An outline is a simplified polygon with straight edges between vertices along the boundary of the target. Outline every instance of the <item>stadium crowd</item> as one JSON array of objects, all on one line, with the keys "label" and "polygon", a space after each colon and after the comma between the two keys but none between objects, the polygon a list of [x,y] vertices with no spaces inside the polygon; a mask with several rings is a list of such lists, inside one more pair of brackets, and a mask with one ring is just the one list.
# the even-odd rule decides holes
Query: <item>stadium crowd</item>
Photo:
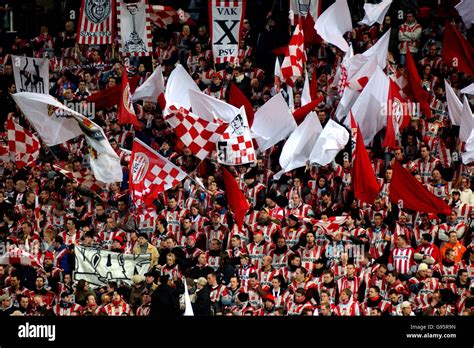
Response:
[{"label": "stadium crowd", "polygon": [[[44,145],[35,164],[20,169],[6,157],[0,167],[0,241],[3,246],[26,246],[41,266],[26,265],[14,260],[0,266],[0,316],[128,315],[165,317],[180,316],[185,311],[184,286],[188,287],[194,315],[267,316],[287,315],[332,316],[470,316],[474,305],[474,195],[471,189],[473,168],[461,162],[462,143],[458,138],[459,127],[453,126],[447,113],[444,82],[445,78],[457,94],[473,80],[441,63],[443,24],[448,17],[473,43],[473,29],[467,30],[453,8],[454,2],[394,1],[382,25],[357,25],[364,15],[360,1],[350,1],[354,30],[346,35],[357,54],[366,51],[391,27],[387,74],[396,78],[404,74],[405,49],[409,49],[416,60],[423,86],[430,94],[431,119],[421,114],[411,120],[394,151],[382,147],[384,131],[379,132],[367,149],[382,191],[372,205],[361,204],[352,192],[350,144],[328,166],[310,165],[284,174],[278,181],[272,177],[281,169],[278,160],[284,141],[259,155],[256,163],[229,168],[251,205],[240,231],[229,208],[220,167],[211,157],[201,162],[175,137],[173,128],[166,124],[157,103],[139,102],[134,105],[143,130],[118,125],[116,107],[98,110],[90,117],[103,128],[123,164],[124,180],[93,191],[62,175],[53,165],[57,164],[76,173],[88,168],[88,148],[82,136],[51,149]],[[275,56],[271,51],[287,44],[291,34],[286,1],[270,1],[257,10],[249,5],[242,30],[238,64],[213,64],[206,10],[191,13],[195,25],[172,24],[166,30],[153,25],[153,57],[120,59],[112,46],[76,46],[77,23],[68,20],[57,35],[43,25],[37,37],[18,36],[0,51],[1,141],[6,146],[5,122],[9,116],[25,127],[30,127],[11,96],[16,91],[10,54],[50,58],[50,94],[64,102],[83,104],[88,96],[120,83],[123,74],[140,77],[140,85],[160,63],[165,81],[177,63],[183,65],[204,93],[226,101],[231,80],[241,89],[256,110],[280,90],[288,101],[285,84],[275,85],[274,72]],[[140,139],[205,184],[204,190],[188,178],[176,187],[160,194],[154,203],[156,209],[146,214],[138,214],[128,192],[128,164],[133,138]],[[78,245],[101,248],[124,254],[151,254],[152,264],[145,276],[134,275],[131,285],[112,281],[103,287],[93,288],[84,280],[74,281],[74,248]],[[311,77],[316,69],[318,95],[325,99],[315,110],[323,127],[333,117],[340,98],[333,80],[344,53],[322,41],[307,48],[307,74]],[[450,215],[435,215],[409,210],[388,200],[393,161],[399,161],[433,194],[445,200],[453,210]],[[294,108],[301,107],[302,77],[293,86]]]}]

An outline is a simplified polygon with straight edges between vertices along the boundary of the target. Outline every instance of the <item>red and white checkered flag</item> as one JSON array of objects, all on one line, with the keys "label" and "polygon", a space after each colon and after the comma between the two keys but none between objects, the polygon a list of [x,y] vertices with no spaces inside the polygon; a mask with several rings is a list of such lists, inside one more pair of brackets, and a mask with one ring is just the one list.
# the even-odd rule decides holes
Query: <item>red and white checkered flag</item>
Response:
[{"label": "red and white checkered flag", "polygon": [[195,156],[202,160],[204,160],[216,147],[216,143],[226,130],[228,126],[226,123],[222,124],[212,123],[193,114],[188,110],[182,107],[178,109],[176,106],[172,105],[169,108],[170,115],[165,116],[165,120],[175,129],[176,136],[190,149]]},{"label": "red and white checkered flag", "polygon": [[175,186],[188,175],[167,159],[138,139],[134,139],[130,164],[130,180],[129,182],[131,197],[136,206],[140,208],[144,204],[149,207],[155,198],[157,198],[159,193],[167,190]]},{"label": "red and white checkered flag", "polygon": [[289,43],[287,52],[281,66],[281,70],[283,77],[287,84],[292,86],[297,77],[303,76],[303,68],[306,61],[306,56],[304,46],[304,36],[300,21],[296,27],[292,37]]},{"label": "red and white checkered flag", "polygon": [[35,161],[39,154],[41,146],[38,138],[34,135],[28,130],[13,122],[13,120],[10,116],[7,121],[8,144],[10,153],[10,155],[14,155],[15,162],[18,168],[21,168],[30,164]]},{"label": "red and white checkered flag", "polygon": [[8,264],[13,265],[20,264],[26,266],[37,267],[44,268],[41,261],[40,254],[34,255],[27,251],[14,245],[12,245],[8,248],[7,252],[0,256],[0,264]]},{"label": "red and white checkered flag", "polygon": [[171,7],[167,6],[153,5],[151,8],[150,16],[153,23],[159,27],[159,28],[166,29],[168,25],[174,24],[179,22],[179,16],[177,11]]},{"label": "red and white checkered flag", "polygon": [[83,186],[95,192],[99,192],[102,188],[102,187],[96,179],[91,171],[85,168],[80,171],[75,172],[69,171],[57,165],[53,165],[54,169],[58,171],[62,174],[66,176],[67,178],[75,180],[78,184]]}]

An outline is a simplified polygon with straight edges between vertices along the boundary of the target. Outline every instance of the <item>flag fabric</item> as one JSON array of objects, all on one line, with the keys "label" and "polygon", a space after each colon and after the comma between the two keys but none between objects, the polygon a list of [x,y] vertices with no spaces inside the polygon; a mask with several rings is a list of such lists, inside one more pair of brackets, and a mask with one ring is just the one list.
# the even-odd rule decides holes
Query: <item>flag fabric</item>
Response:
[{"label": "flag fabric", "polygon": [[10,264],[8,265],[13,265],[20,264],[25,266],[38,267],[42,269],[43,265],[41,261],[40,258],[32,254],[27,250],[20,248],[15,245],[11,245],[3,254],[0,258],[0,264],[5,265]]},{"label": "flag fabric", "polygon": [[188,175],[167,159],[158,153],[141,141],[135,138],[133,144],[130,165],[130,176],[129,183],[131,198],[137,207],[147,206],[151,206],[153,202],[158,196],[159,193],[167,190],[175,186]]},{"label": "flag fabric", "polygon": [[167,106],[175,105],[189,110],[191,108],[191,104],[189,96],[189,90],[193,90],[197,92],[201,92],[199,88],[186,70],[182,65],[178,64],[171,73],[167,81],[165,93],[166,106],[164,115],[168,113]]},{"label": "flag fabric", "polygon": [[309,157],[311,163],[316,163],[323,166],[332,162],[340,151],[345,147],[349,140],[349,133],[347,129],[330,119],[319,136]]},{"label": "flag fabric", "polygon": [[31,133],[30,131],[15,123],[12,117],[9,117],[6,122],[8,138],[8,145],[10,153],[15,160],[16,166],[20,169],[35,162],[39,155],[41,146],[39,141],[36,136]]},{"label": "flag fabric", "polygon": [[217,154],[218,162],[227,165],[241,165],[256,162],[256,156],[250,131],[244,107],[241,107],[239,111],[235,116],[222,136],[218,141],[217,146]]},{"label": "flag fabric", "polygon": [[324,101],[325,96],[320,96],[320,97],[301,107],[297,109],[293,112],[293,116],[297,124],[300,124],[310,112],[314,110],[320,103]]},{"label": "flag fabric", "polygon": [[403,90],[407,95],[411,99],[418,102],[420,104],[420,108],[425,117],[431,118],[431,110],[429,104],[429,99],[430,97],[429,92],[424,89],[421,85],[421,81],[414,61],[410,50],[407,50],[406,59],[406,69],[407,73],[408,83]]},{"label": "flag fabric", "polygon": [[225,167],[222,167],[223,176],[223,180],[225,188],[226,195],[229,207],[233,210],[234,214],[235,220],[240,231],[243,225],[245,216],[249,208],[249,204],[244,194],[241,190],[234,177]]},{"label": "flag fabric", "polygon": [[459,135],[459,139],[462,141],[466,142],[469,138],[474,127],[474,123],[473,116],[471,109],[469,105],[469,101],[467,100],[466,96],[464,96],[460,128]]},{"label": "flag fabric", "polygon": [[124,56],[148,56],[152,54],[152,38],[150,16],[150,9],[147,0],[139,0],[138,2],[130,3],[125,3],[124,0],[117,0],[117,26],[119,30],[118,34],[119,48],[120,53]]},{"label": "flag fabric", "polygon": [[321,10],[321,0],[308,0],[304,1],[300,0],[290,0],[289,16],[291,25],[294,26],[301,20],[310,17],[314,22],[318,17]]},{"label": "flag fabric", "polygon": [[445,79],[446,103],[447,101],[448,114],[453,125],[459,126],[461,124],[462,116],[462,111],[463,105],[457,96],[449,83]]},{"label": "flag fabric", "polygon": [[249,126],[251,128],[255,117],[253,108],[251,104],[245,95],[235,83],[231,81],[230,85],[229,96],[229,103],[238,108],[244,106]]},{"label": "flag fabric", "polygon": [[100,1],[88,0],[82,0],[77,36],[77,43],[91,45],[112,44],[114,40],[114,31],[115,25],[114,21],[115,17],[115,4],[114,0],[104,0]]},{"label": "flag fabric", "polygon": [[466,94],[474,95],[474,83],[471,83],[470,85],[466,87],[461,90],[461,93]]},{"label": "flag fabric", "polygon": [[[94,103],[95,109],[100,110],[112,107],[120,102],[122,94],[122,83],[98,92],[91,95],[87,98],[87,103]],[[139,76],[134,76],[129,80],[130,88],[132,94],[137,88],[140,78]]]},{"label": "flag fabric", "polygon": [[425,186],[412,176],[398,161],[394,161],[392,178],[390,186],[390,199],[393,203],[397,204],[399,200],[403,201],[403,206],[408,209],[414,210],[420,212],[449,215],[451,211],[450,207],[440,198],[437,197],[428,191]]},{"label": "flag fabric", "polygon": [[351,116],[351,128],[354,129],[353,134],[355,134],[353,154],[352,176],[352,187],[356,198],[364,203],[373,204],[379,193],[380,188],[364,143],[363,137],[357,124],[352,115]]},{"label": "flag fabric", "polygon": [[189,89],[189,96],[190,104],[194,114],[210,122],[216,122],[216,118],[222,120],[227,123],[230,123],[239,112],[239,108],[237,108],[230,104],[218,99],[199,91]]},{"label": "flag fabric", "polygon": [[470,29],[472,24],[474,23],[474,8],[473,4],[471,0],[461,0],[455,7],[463,21],[466,27],[466,28]]},{"label": "flag fabric", "polygon": [[317,140],[323,129],[317,116],[314,112],[310,112],[303,121],[292,133],[285,143],[280,156],[279,161],[282,170],[273,176],[278,180],[282,174],[297,168],[305,166],[309,159],[311,153]]},{"label": "flag fabric", "polygon": [[411,109],[411,103],[402,97],[400,93],[400,89],[396,82],[389,78],[389,91],[386,111],[387,117],[387,127],[385,137],[382,146],[394,149],[397,145],[397,138],[402,130],[409,125],[412,116]]},{"label": "flag fabric", "polygon": [[281,93],[278,93],[265,103],[262,107],[257,110],[253,124],[251,128],[258,145],[260,151],[265,151],[282,140],[287,138],[297,127],[297,123],[291,113],[288,106]]},{"label": "flag fabric", "polygon": [[150,9],[150,18],[153,23],[158,27],[162,29],[167,29],[167,25],[178,24],[182,24],[195,25],[194,21],[190,17],[189,13],[186,12],[181,9],[176,10],[170,6],[152,5]]},{"label": "flag fabric", "polygon": [[122,75],[121,88],[121,96],[118,108],[117,117],[118,115],[118,123],[121,125],[129,124],[133,124],[136,129],[140,130],[141,126],[139,122],[133,106],[131,94],[130,89],[130,85],[128,79],[128,75],[126,70],[124,67],[124,71]]},{"label": "flag fabric", "polygon": [[449,21],[446,20],[443,40],[442,59],[443,63],[460,71],[474,78],[474,50],[466,39]]},{"label": "flag fabric", "polygon": [[45,58],[35,58],[12,55],[12,61],[15,84],[17,92],[27,92],[49,94],[49,60]]},{"label": "flag fabric", "polygon": [[182,107],[179,108],[173,105],[168,108],[170,112],[167,116],[163,117],[175,130],[176,135],[191,151],[195,156],[204,161],[211,151],[215,150],[216,144],[227,128],[229,124],[219,124],[208,121],[193,114],[188,110]]},{"label": "flag fabric", "polygon": [[310,101],[311,103],[311,95],[310,90],[311,86],[309,82],[308,74],[306,71],[305,75],[303,89],[301,93],[301,106],[307,105]]},{"label": "flag fabric", "polygon": [[65,108],[62,104],[49,94],[44,94],[24,92],[11,95],[27,119],[47,146],[53,146],[64,143],[69,140],[82,134],[82,130],[74,119],[62,117],[61,108]]},{"label": "flag fabric", "polygon": [[312,75],[310,83],[310,98],[311,100],[315,100],[317,97],[318,88],[317,81],[317,62],[316,60],[312,73]]},{"label": "flag fabric", "polygon": [[164,110],[166,106],[165,93],[165,87],[161,64],[159,65],[144,83],[137,88],[133,94],[132,99],[134,101],[139,100],[150,101],[148,102],[158,103],[159,107]]},{"label": "flag fabric", "polygon": [[289,42],[288,49],[282,63],[281,68],[282,76],[284,81],[292,87],[297,77],[303,76],[303,68],[306,61],[306,56],[304,44],[304,34],[301,27],[301,23],[298,23],[295,29],[292,37]]},{"label": "flag fabric", "polygon": [[471,133],[465,145],[465,151],[461,154],[462,160],[462,162],[466,165],[474,161],[474,132],[471,132]]},{"label": "flag fabric", "polygon": [[316,21],[315,26],[316,31],[321,38],[327,42],[336,46],[343,51],[347,52],[349,48],[347,41],[343,37],[345,33],[352,30],[352,23],[351,14],[346,0],[337,0],[321,14]]},{"label": "flag fabric", "polygon": [[215,63],[219,64],[227,62],[238,63],[239,42],[241,37],[241,30],[245,14],[246,0],[209,0],[209,13],[210,27],[212,51]]},{"label": "flag fabric", "polygon": [[359,25],[365,24],[370,26],[376,23],[382,24],[384,20],[386,14],[390,7],[392,0],[383,0],[381,3],[375,4],[365,3],[364,6],[365,15],[363,19],[357,23],[361,24]]},{"label": "flag fabric", "polygon": [[57,165],[53,165],[54,169],[70,179],[75,180],[78,184],[83,186],[94,192],[99,192],[102,188],[103,185],[99,184],[97,180],[94,177],[92,172],[88,169],[84,168],[79,171],[69,171]]},{"label": "flag fabric", "polygon": [[188,289],[186,278],[185,276],[183,280],[184,284],[184,294],[185,310],[183,314],[183,316],[194,316],[192,305],[189,294]]}]

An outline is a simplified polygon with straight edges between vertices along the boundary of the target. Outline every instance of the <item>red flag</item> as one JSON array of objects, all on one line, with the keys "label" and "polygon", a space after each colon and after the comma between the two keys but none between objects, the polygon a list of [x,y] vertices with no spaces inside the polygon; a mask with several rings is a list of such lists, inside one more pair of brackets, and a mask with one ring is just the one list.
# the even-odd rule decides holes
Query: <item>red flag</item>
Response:
[{"label": "red flag", "polygon": [[400,95],[400,89],[397,83],[390,79],[389,82],[389,91],[387,105],[387,125],[385,137],[382,146],[393,149],[397,146],[396,135],[409,125],[410,120],[409,105],[408,101]]},{"label": "red flag", "polygon": [[304,34],[302,28],[302,24],[298,23],[291,39],[288,46],[288,50],[282,63],[281,68],[283,78],[286,83],[292,86],[298,77],[303,76],[303,68],[306,61],[306,55],[304,47]]},{"label": "red flag", "polygon": [[390,200],[394,203],[398,203],[399,200],[403,200],[403,207],[413,210],[427,213],[444,214],[449,215],[451,211],[450,207],[445,202],[428,191],[425,186],[413,177],[398,161],[394,161],[392,180],[390,186]]},{"label": "red flag", "polygon": [[322,96],[312,101],[304,106],[299,108],[293,112],[293,115],[297,124],[299,124],[304,121],[305,118],[307,114],[311,112],[315,108],[324,100],[324,96]]},{"label": "red flag", "polygon": [[428,92],[422,88],[420,78],[416,66],[409,49],[407,49],[406,60],[406,67],[408,83],[404,88],[404,92],[408,95],[410,99],[417,101],[420,105],[421,110],[426,117],[431,118],[431,112],[429,104],[429,100],[430,96]]},{"label": "red flag", "polygon": [[446,21],[443,41],[442,58],[443,63],[467,74],[474,77],[474,50],[460,32],[448,21]]},{"label": "red flag", "polygon": [[241,190],[235,179],[231,173],[226,169],[222,167],[224,183],[229,206],[234,212],[235,219],[240,231],[243,225],[245,215],[249,208],[249,204],[245,196]]},{"label": "red flag", "polygon": [[118,108],[118,122],[120,125],[129,124],[133,124],[136,129],[140,130],[141,126],[136,115],[134,110],[131,96],[130,85],[128,80],[128,76],[125,68],[122,76],[121,89],[121,97]]},{"label": "red flag", "polygon": [[371,164],[364,142],[363,137],[357,124],[351,113],[351,127],[356,129],[356,133],[355,155],[353,161],[352,175],[353,189],[356,198],[365,203],[372,204],[379,194],[380,188]]},{"label": "red flag", "polygon": [[234,106],[238,108],[242,106],[244,106],[248,121],[249,127],[252,127],[253,122],[254,118],[254,111],[252,106],[249,101],[245,95],[235,83],[231,82],[230,84],[229,103]]},{"label": "red flag", "polygon": [[40,153],[41,146],[37,137],[28,130],[15,123],[14,122],[12,117],[8,117],[6,125],[7,125],[8,143],[10,154],[14,154],[15,163],[19,169],[35,162]]},{"label": "red flag", "polygon": [[[87,98],[87,102],[94,104],[96,110],[101,110],[107,108],[113,107],[113,106],[118,104],[121,97],[122,84],[120,84],[106,89],[102,91],[95,93],[91,95]],[[129,81],[130,85],[131,93],[133,93],[137,87],[140,80],[140,76],[135,76]]]}]

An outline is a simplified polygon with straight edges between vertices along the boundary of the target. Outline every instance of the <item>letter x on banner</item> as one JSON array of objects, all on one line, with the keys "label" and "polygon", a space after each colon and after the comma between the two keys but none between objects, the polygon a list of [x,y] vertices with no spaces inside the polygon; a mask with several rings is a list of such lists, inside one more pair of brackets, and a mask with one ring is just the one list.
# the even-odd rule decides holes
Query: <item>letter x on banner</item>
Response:
[{"label": "letter x on banner", "polygon": [[239,44],[241,29],[245,13],[246,0],[211,0],[209,3],[209,7],[210,29],[212,37],[212,50],[215,63],[218,64],[228,62],[237,62],[238,58]]}]

